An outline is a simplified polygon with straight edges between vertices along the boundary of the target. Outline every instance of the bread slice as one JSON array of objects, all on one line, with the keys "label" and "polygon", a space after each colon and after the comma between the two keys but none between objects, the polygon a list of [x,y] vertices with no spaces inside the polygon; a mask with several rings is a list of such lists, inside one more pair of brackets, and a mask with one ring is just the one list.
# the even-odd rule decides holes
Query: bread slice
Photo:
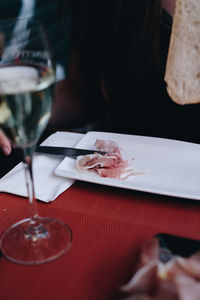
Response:
[{"label": "bread slice", "polygon": [[167,90],[169,95],[172,99],[175,102],[182,105],[200,102],[200,0],[177,0],[176,3],[175,12],[173,20],[172,30],[167,61],[165,76],[165,80],[167,83]]}]

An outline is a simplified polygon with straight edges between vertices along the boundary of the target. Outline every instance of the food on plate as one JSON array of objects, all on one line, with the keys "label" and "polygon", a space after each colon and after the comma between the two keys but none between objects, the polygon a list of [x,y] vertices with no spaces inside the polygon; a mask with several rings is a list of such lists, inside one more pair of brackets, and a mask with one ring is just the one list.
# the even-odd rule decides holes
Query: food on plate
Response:
[{"label": "food on plate", "polygon": [[90,171],[94,171],[102,177],[106,177],[120,179],[126,179],[130,176],[135,174],[132,169],[127,169],[129,166],[129,162],[123,159],[121,153],[120,148],[114,141],[104,140],[99,140],[97,139],[95,143],[96,148],[101,151],[105,152],[107,153],[103,155],[96,153],[88,155],[82,156],[77,157],[77,166],[80,171],[86,170]]},{"label": "food on plate", "polygon": [[200,251],[187,258],[172,254],[168,249],[162,248],[159,246],[159,242],[157,236],[145,242],[143,245],[135,275],[132,278],[126,285],[122,286],[122,291],[129,294],[127,300],[138,300],[136,299],[145,300],[191,300],[189,299],[200,300]]},{"label": "food on plate", "polygon": [[165,76],[165,80],[167,83],[167,90],[172,100],[178,104],[188,104],[200,102],[200,27],[200,0],[177,0],[176,2],[175,13],[173,19],[172,31],[170,41]]}]

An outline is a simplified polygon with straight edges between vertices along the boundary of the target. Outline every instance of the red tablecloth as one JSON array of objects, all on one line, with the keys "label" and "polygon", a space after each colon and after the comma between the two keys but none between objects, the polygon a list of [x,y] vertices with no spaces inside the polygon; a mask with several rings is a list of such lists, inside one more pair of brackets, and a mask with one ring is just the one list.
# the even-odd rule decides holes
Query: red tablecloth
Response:
[{"label": "red tablecloth", "polygon": [[[0,300],[15,299],[24,299],[29,300],[33,299],[64,300],[93,300],[122,299],[124,295],[118,289],[131,278],[142,242],[153,235],[162,232],[193,238],[200,239],[200,202],[196,201],[180,199],[108,187],[86,183],[76,182],[73,186],[57,198],[54,202],[47,204],[38,201],[38,209],[40,215],[58,218],[69,224],[73,232],[73,243],[69,252],[52,262],[37,266],[28,266],[18,265],[10,262],[2,256],[0,260]],[[0,234],[4,231],[8,226],[22,218],[26,218],[29,214],[27,199],[1,193],[0,198]]]}]

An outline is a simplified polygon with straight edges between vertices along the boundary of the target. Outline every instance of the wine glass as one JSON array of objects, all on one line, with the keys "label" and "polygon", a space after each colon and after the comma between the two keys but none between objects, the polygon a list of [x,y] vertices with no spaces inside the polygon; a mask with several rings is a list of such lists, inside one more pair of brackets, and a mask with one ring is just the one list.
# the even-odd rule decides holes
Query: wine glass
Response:
[{"label": "wine glass", "polygon": [[0,241],[1,250],[6,257],[13,262],[25,264],[38,264],[50,261],[57,258],[68,250],[71,244],[72,236],[71,230],[67,225],[60,221],[52,218],[46,218],[38,216],[36,208],[32,166],[32,159],[35,146],[40,136],[47,124],[50,116],[54,92],[55,78],[54,66],[51,58],[46,36],[42,27],[38,22],[28,19],[20,19],[16,20],[8,20],[0,22],[0,126],[12,141],[16,147],[20,149],[23,155],[23,160],[25,168],[25,174],[30,210],[30,217],[20,221],[8,228],[3,234]]}]

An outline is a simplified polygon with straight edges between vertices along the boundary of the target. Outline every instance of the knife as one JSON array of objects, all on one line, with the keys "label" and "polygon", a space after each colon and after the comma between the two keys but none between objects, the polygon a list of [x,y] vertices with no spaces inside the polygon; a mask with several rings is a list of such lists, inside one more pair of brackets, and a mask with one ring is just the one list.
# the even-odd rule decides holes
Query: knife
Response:
[{"label": "knife", "polygon": [[106,152],[91,150],[82,149],[65,147],[61,147],[45,146],[36,146],[35,152],[47,154],[61,156],[67,156],[75,159],[79,156],[81,155],[85,155],[97,153],[102,155],[106,154]]}]

